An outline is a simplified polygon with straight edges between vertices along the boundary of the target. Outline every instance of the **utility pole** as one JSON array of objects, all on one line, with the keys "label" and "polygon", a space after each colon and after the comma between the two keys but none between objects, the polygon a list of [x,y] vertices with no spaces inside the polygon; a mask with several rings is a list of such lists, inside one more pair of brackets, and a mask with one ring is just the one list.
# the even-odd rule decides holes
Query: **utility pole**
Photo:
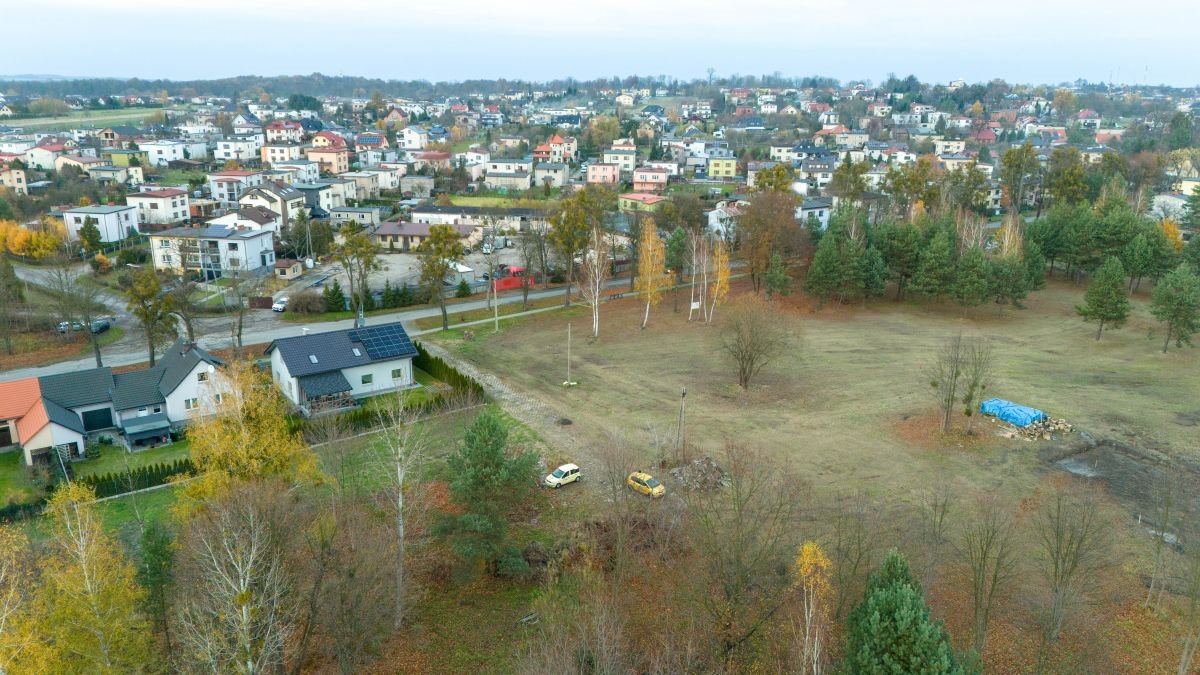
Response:
[{"label": "utility pole", "polygon": [[684,451],[686,447],[685,418],[686,416],[686,401],[687,391],[685,386],[681,391],[680,407],[677,422],[676,444],[675,444],[677,452]]}]

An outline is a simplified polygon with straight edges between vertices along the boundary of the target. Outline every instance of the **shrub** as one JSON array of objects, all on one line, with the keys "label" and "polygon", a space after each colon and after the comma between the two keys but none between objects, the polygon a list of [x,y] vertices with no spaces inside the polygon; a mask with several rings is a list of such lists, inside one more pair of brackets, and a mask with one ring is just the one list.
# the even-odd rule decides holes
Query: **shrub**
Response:
[{"label": "shrub", "polygon": [[148,255],[143,248],[122,248],[117,255],[118,263],[122,265],[135,264],[140,264],[147,261]]},{"label": "shrub", "polygon": [[465,298],[471,296],[471,290],[468,283],[465,279],[461,279],[456,289],[455,297],[460,298]]},{"label": "shrub", "polygon": [[87,459],[100,459],[102,452],[100,443],[94,443],[86,446],[84,453],[84,457]]},{"label": "shrub", "polygon": [[288,307],[288,311],[300,314],[319,314],[326,311],[326,301],[322,294],[312,291],[305,291],[295,295],[291,298]]},{"label": "shrub", "polygon": [[112,472],[104,474],[81,477],[78,481],[91,486],[96,494],[97,498],[112,496],[166,484],[170,477],[180,474],[190,473],[194,468],[189,458],[182,458],[170,463],[159,463],[135,468],[127,472]]}]

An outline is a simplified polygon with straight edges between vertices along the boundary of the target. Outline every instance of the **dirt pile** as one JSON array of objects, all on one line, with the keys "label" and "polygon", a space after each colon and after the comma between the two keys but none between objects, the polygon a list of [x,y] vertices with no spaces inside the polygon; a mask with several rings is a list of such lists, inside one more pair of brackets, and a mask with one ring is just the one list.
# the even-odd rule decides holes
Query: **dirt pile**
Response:
[{"label": "dirt pile", "polygon": [[700,457],[680,466],[672,468],[668,471],[673,483],[679,487],[700,490],[712,490],[730,485],[730,480],[723,469],[710,457]]}]

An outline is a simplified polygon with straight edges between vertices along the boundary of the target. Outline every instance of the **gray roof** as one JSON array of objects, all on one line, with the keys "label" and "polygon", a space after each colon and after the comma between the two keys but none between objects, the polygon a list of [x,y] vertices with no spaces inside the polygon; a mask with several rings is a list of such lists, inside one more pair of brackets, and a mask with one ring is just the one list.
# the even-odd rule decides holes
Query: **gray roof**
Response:
[{"label": "gray roof", "polygon": [[298,378],[299,384],[306,398],[311,398],[351,391],[351,386],[340,370],[326,373],[321,373]]},{"label": "gray roof", "polygon": [[240,230],[233,228],[211,226],[209,227],[179,227],[152,233],[157,237],[171,237],[189,239],[247,239],[272,234],[272,230]]},{"label": "gray roof", "polygon": [[123,430],[128,440],[134,441],[159,435],[163,431],[169,429],[171,425],[170,421],[165,412],[135,417],[124,422]]},{"label": "gray roof", "polygon": [[156,364],[155,368],[114,375],[114,388],[112,394],[113,407],[119,411],[165,403],[165,398],[159,387],[162,374],[161,368]]},{"label": "gray roof", "polygon": [[135,208],[134,206],[122,205],[88,205],[90,206],[79,207],[67,210],[69,213],[92,214],[102,215],[109,214],[118,213],[126,210]]},{"label": "gray roof", "polygon": [[[278,349],[290,375],[298,378],[316,374],[333,372],[348,368],[384,361],[388,361],[415,356],[417,352],[400,322],[305,335],[274,340],[264,353],[270,354],[273,350]],[[391,347],[379,352],[372,345],[382,337],[390,341]]]},{"label": "gray roof", "polygon": [[111,393],[114,387],[114,380],[110,368],[105,367],[39,377],[39,385],[43,399],[51,401],[65,408],[72,408],[111,401]]},{"label": "gray roof", "polygon": [[78,414],[68,410],[48,399],[44,399],[43,402],[49,421],[81,434],[86,433],[85,428]]}]

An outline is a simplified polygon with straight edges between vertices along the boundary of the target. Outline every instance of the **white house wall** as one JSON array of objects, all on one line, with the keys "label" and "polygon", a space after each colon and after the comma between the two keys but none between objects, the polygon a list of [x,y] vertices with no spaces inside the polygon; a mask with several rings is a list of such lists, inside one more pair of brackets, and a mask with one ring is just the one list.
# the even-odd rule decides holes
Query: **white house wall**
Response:
[{"label": "white house wall", "polygon": [[[351,395],[355,397],[365,397],[388,392],[411,385],[413,381],[412,374],[411,358],[405,358],[380,362],[351,368],[343,369],[343,373],[352,388]],[[403,376],[400,380],[393,381],[391,374],[393,369],[403,369]],[[362,376],[368,374],[373,375],[373,383],[366,385],[362,384]]]}]

